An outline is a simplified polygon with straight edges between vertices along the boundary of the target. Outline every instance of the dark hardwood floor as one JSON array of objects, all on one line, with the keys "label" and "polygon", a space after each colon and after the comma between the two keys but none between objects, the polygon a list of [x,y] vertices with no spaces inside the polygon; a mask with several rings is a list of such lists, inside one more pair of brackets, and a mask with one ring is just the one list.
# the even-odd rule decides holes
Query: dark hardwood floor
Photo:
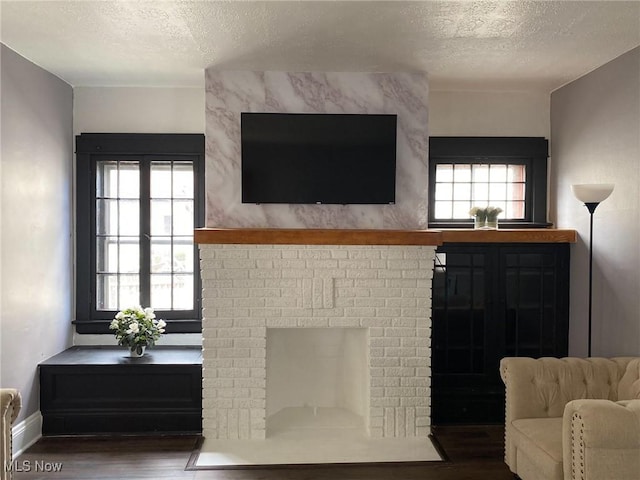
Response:
[{"label": "dark hardwood floor", "polygon": [[[47,437],[40,440],[16,460],[14,480],[117,479],[139,479],[144,478],[190,480],[380,480],[384,479],[403,480],[512,480],[513,476],[503,462],[503,428],[499,426],[448,426],[432,428],[434,435],[448,457],[448,461],[409,465],[398,464],[354,466],[324,466],[221,470],[184,470],[199,439],[192,436],[148,437]],[[54,472],[57,463],[61,471]]]}]

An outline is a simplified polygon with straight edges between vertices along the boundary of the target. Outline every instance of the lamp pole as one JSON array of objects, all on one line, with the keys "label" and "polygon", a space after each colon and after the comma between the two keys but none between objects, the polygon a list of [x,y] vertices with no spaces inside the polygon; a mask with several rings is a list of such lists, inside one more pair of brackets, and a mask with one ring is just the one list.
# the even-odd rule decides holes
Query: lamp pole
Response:
[{"label": "lamp pole", "polygon": [[590,225],[589,248],[589,289],[588,320],[588,357],[591,357],[592,347],[592,295],[593,273],[593,217],[595,210],[599,204],[599,202],[587,202],[585,204],[590,214]]},{"label": "lamp pole", "polygon": [[598,205],[603,201],[610,196],[614,188],[614,184],[573,184],[571,188],[576,198],[584,203],[590,214],[589,237],[589,266],[588,321],[588,356],[591,357],[592,351],[592,305],[593,273],[593,215]]}]

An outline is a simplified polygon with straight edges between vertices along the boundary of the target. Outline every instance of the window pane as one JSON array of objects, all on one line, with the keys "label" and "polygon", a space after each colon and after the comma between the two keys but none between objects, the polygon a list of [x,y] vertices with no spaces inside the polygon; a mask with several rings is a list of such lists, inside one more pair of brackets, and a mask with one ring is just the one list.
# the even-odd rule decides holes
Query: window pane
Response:
[{"label": "window pane", "polygon": [[507,182],[507,170],[506,165],[490,165],[490,182]]},{"label": "window pane", "polygon": [[489,197],[489,202],[494,203],[500,201],[504,201],[506,198],[506,184],[495,184],[490,184]]},{"label": "window pane", "polygon": [[194,246],[192,237],[187,237],[183,238],[177,238],[174,240],[173,269],[174,272],[186,272],[193,273],[194,263]]},{"label": "window pane", "polygon": [[482,206],[488,204],[489,196],[489,183],[477,183],[473,185],[473,199],[472,204],[475,206]]},{"label": "window pane", "polygon": [[453,218],[457,218],[461,219],[470,218],[468,213],[471,207],[470,202],[468,201],[461,202],[459,201],[453,201]]},{"label": "window pane", "polygon": [[172,308],[172,275],[168,274],[151,274],[151,304],[155,310],[167,310]]},{"label": "window pane", "polygon": [[119,259],[118,252],[118,237],[98,237],[96,240],[96,268],[98,273],[118,273],[118,263]]},{"label": "window pane", "polygon": [[118,205],[119,227],[119,235],[137,236],[139,235],[140,217],[139,219],[140,209],[139,200],[120,200]]},{"label": "window pane", "polygon": [[140,303],[140,281],[138,275],[119,275],[119,290],[118,309],[122,309],[141,304]]},{"label": "window pane", "polygon": [[153,161],[151,167],[151,188],[150,190],[152,198],[164,198],[166,199],[171,198],[172,185],[171,184],[172,177],[171,172],[171,162]]},{"label": "window pane", "polygon": [[194,179],[192,162],[174,162],[173,167],[173,198],[194,198]]},{"label": "window pane", "polygon": [[463,164],[461,165],[454,165],[454,180],[457,184],[457,182],[471,182],[472,178],[471,177],[471,164]]},{"label": "window pane", "polygon": [[152,237],[151,248],[151,273],[171,273],[172,260],[171,245],[171,237]]},{"label": "window pane", "polygon": [[458,183],[456,182],[453,187],[453,193],[454,191],[453,200],[471,200],[471,183]]},{"label": "window pane", "polygon": [[119,164],[119,184],[118,197],[121,198],[137,199],[140,195],[140,183],[139,166],[138,162],[120,161]]},{"label": "window pane", "polygon": [[453,197],[453,187],[451,183],[435,183],[435,200],[451,200]]},{"label": "window pane", "polygon": [[474,182],[489,182],[489,165],[484,164],[472,165],[473,179]]},{"label": "window pane", "polygon": [[508,180],[511,182],[526,182],[526,167],[523,165],[508,165]]},{"label": "window pane", "polygon": [[96,233],[99,235],[118,235],[118,200],[97,199],[96,202]]},{"label": "window pane", "polygon": [[102,310],[118,310],[118,275],[112,275],[98,274],[96,280],[96,293],[97,309]]},{"label": "window pane", "polygon": [[436,166],[436,175],[435,182],[453,182],[453,165],[449,164],[440,164]]},{"label": "window pane", "polygon": [[193,221],[194,217],[193,206],[193,200],[174,200],[173,205],[173,235],[193,235],[194,225]]},{"label": "window pane", "polygon": [[151,235],[155,236],[172,235],[172,230],[171,200],[151,200]]},{"label": "window pane", "polygon": [[453,202],[449,201],[435,201],[435,208],[434,217],[437,219],[449,219],[453,218],[452,213],[453,215]]},{"label": "window pane", "polygon": [[138,238],[126,238],[120,239],[119,250],[120,248],[119,263],[119,273],[138,273],[140,265],[140,247]]},{"label": "window pane", "polygon": [[193,309],[193,275],[174,275],[173,280],[173,309],[189,310]]},{"label": "window pane", "polygon": [[99,161],[96,165],[97,168],[96,173],[96,196],[99,198],[118,198],[118,182],[117,161]]}]

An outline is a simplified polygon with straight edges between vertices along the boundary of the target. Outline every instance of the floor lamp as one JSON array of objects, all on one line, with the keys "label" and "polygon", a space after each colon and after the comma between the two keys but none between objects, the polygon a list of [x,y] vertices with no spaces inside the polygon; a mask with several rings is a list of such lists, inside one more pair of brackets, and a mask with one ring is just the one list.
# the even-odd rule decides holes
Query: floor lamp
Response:
[{"label": "floor lamp", "polygon": [[576,184],[571,186],[574,195],[578,200],[583,202],[590,214],[589,255],[589,295],[588,318],[588,357],[591,357],[592,325],[592,293],[593,271],[593,215],[598,205],[603,201],[610,196],[614,188],[614,184]]}]

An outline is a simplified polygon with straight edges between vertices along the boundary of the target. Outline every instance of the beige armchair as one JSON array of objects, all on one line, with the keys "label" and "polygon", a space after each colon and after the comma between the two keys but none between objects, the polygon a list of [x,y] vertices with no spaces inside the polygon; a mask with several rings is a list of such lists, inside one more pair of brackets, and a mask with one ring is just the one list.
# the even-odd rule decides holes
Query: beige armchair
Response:
[{"label": "beige armchair", "polygon": [[546,358],[504,358],[500,365],[500,372],[506,388],[505,460],[511,471],[524,480],[640,480],[640,358],[625,357],[612,359]]},{"label": "beige armchair", "polygon": [[11,462],[12,460],[12,427],[21,409],[21,398],[17,390],[13,389],[6,389],[2,388],[0,392],[1,433],[1,446],[0,480],[9,480],[12,476]]}]

